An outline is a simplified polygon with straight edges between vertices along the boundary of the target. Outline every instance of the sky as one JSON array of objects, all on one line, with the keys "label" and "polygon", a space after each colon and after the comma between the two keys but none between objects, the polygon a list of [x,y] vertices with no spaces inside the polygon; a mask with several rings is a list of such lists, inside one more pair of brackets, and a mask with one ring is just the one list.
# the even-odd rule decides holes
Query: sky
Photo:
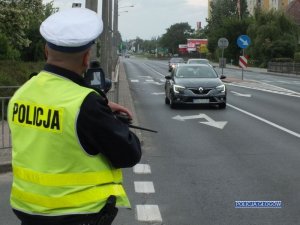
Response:
[{"label": "sky", "polygon": [[[197,22],[201,22],[203,28],[207,24],[206,19],[208,15],[208,0],[119,0],[119,23],[118,27],[123,40],[130,40],[138,37],[145,40],[149,40],[161,36],[166,33],[167,28],[177,23],[184,23],[186,22],[195,30]],[[73,3],[82,3],[83,7],[85,4],[85,0],[54,0],[54,6],[62,9],[71,7]],[[102,1],[99,0],[98,5],[98,13],[101,14]],[[43,0],[44,3],[52,1],[50,0]],[[135,7],[127,7],[132,5]]]}]

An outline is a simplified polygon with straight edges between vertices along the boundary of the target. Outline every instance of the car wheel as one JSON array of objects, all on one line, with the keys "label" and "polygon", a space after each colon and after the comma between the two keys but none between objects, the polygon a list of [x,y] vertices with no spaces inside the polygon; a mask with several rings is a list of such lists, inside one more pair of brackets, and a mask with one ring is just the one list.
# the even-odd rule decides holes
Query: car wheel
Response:
[{"label": "car wheel", "polygon": [[220,103],[219,106],[220,109],[225,109],[226,107],[226,103],[224,102],[222,103]]},{"label": "car wheel", "polygon": [[168,104],[166,105],[170,104],[170,100],[166,97],[165,98],[165,104]]}]

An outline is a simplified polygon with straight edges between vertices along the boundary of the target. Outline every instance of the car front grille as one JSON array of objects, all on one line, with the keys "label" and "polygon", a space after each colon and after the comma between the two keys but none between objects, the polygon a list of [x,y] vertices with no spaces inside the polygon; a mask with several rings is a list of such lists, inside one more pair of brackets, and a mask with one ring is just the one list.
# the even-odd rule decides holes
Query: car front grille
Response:
[{"label": "car front grille", "polygon": [[204,95],[208,93],[208,92],[212,90],[212,88],[204,88],[202,92],[199,91],[199,88],[187,88],[195,94],[202,95]]}]

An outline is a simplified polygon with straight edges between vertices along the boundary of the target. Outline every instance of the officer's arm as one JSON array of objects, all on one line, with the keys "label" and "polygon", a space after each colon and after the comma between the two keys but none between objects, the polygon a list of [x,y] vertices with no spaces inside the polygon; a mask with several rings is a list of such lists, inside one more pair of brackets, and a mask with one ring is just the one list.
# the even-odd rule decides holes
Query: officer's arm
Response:
[{"label": "officer's arm", "polygon": [[112,111],[105,101],[98,95],[94,93],[92,93],[87,96],[82,105],[80,111],[77,122],[77,133],[80,142],[86,152],[91,155],[101,154],[105,155],[115,168],[119,168],[132,167],[140,161],[141,155],[141,148],[139,139],[133,132],[129,130],[128,125],[116,119]]}]

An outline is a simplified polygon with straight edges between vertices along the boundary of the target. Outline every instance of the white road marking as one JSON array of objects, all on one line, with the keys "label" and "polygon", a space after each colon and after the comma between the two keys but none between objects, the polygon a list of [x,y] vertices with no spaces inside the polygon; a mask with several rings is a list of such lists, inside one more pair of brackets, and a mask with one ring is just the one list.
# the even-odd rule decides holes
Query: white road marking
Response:
[{"label": "white road marking", "polygon": [[227,104],[228,106],[233,108],[241,112],[250,116],[259,120],[272,126],[281,130],[290,134],[299,138],[300,138],[300,134],[283,127],[279,125],[265,119],[261,117],[255,115],[251,113],[241,109],[237,107],[230,104]]},{"label": "white road marking", "polygon": [[244,94],[233,91],[229,91],[232,93],[237,96],[244,97],[251,97],[251,94]]},{"label": "white road marking", "polygon": [[136,181],[134,182],[135,192],[138,193],[143,193],[147,194],[151,193],[155,193],[153,182],[147,181]]},{"label": "white road marking", "polygon": [[157,205],[136,205],[137,216],[137,220],[139,221],[152,222],[162,222],[162,219],[159,208]]},{"label": "white road marking", "polygon": [[178,115],[171,118],[179,121],[183,121],[191,119],[201,119],[201,118],[206,120],[208,122],[198,122],[200,123],[208,125],[216,128],[223,129],[227,123],[227,121],[216,121],[211,118],[205,114],[197,114],[199,115],[183,116]]},{"label": "white road marking", "polygon": [[146,82],[156,82],[152,79],[150,80],[146,80]]},{"label": "white road marking", "polygon": [[165,77],[165,75],[155,70],[151,67],[148,65],[144,63],[144,65],[148,67],[150,70],[163,77]]},{"label": "white road marking", "polygon": [[136,83],[140,81],[138,80],[131,80],[131,82],[135,82]]},{"label": "white road marking", "polygon": [[152,95],[164,95],[166,93],[164,92],[156,92],[152,93]]},{"label": "white road marking", "polygon": [[147,164],[138,164],[134,166],[133,169],[134,173],[139,174],[151,174],[151,169],[149,165]]},{"label": "white road marking", "polygon": [[240,83],[228,83],[228,85],[235,86],[239,87],[252,89],[257,90],[274,93],[283,95],[296,97],[300,97],[300,93],[287,89],[279,87],[274,85],[268,84],[261,82],[254,82],[256,83],[248,82],[244,82]]}]

